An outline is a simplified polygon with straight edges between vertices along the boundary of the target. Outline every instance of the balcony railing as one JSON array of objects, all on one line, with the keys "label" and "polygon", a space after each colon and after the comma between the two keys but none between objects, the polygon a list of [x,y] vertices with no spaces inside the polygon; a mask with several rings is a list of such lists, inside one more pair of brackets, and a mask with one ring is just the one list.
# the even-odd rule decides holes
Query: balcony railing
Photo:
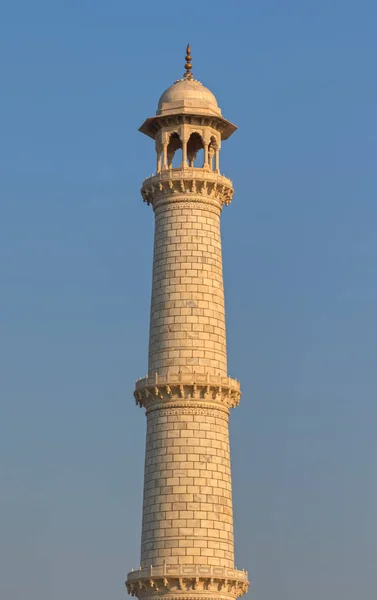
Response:
[{"label": "balcony railing", "polygon": [[157,183],[169,180],[179,180],[183,178],[188,178],[200,181],[207,180],[205,181],[219,183],[228,187],[233,187],[232,180],[218,172],[201,168],[189,167],[182,168],[181,166],[177,168],[173,168],[165,169],[160,172],[147,177],[143,182],[143,187],[152,183]]},{"label": "balcony railing", "polygon": [[248,582],[248,575],[247,571],[218,566],[196,565],[168,565],[164,564],[163,566],[154,567],[152,566],[144,567],[129,573],[127,578],[129,582],[136,581],[143,579],[170,577],[181,577],[218,578]]},{"label": "balcony railing", "polygon": [[135,389],[138,390],[143,389],[146,387],[154,387],[158,385],[171,385],[190,384],[195,383],[199,385],[205,385],[210,387],[214,386],[218,387],[221,386],[239,391],[240,391],[240,382],[236,379],[225,376],[199,373],[192,372],[186,373],[167,372],[169,373],[160,376],[157,372],[153,375],[148,375],[144,378],[139,379],[136,383]]}]

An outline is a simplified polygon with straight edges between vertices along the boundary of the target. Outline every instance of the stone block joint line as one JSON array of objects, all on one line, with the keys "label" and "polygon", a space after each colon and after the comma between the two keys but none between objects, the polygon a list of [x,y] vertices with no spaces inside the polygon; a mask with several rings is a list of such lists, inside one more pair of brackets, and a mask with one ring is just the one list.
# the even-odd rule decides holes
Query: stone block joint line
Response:
[{"label": "stone block joint line", "polygon": [[238,570],[234,564],[233,514],[229,435],[230,408],[238,406],[241,395],[240,382],[228,376],[220,219],[223,207],[229,205],[233,196],[233,183],[220,172],[220,151],[222,141],[228,139],[237,128],[223,117],[214,95],[192,76],[191,49],[187,46],[185,75],[162,93],[155,116],[146,120],[139,130],[155,141],[156,157],[156,173],[143,181],[141,192],[143,200],[152,207],[155,215],[155,227],[149,345],[148,374],[136,382],[134,394],[136,404],[145,409],[147,424],[140,567],[128,574],[126,584],[128,593],[143,600],[166,597],[172,600],[234,599],[247,592],[249,585],[247,572]]}]

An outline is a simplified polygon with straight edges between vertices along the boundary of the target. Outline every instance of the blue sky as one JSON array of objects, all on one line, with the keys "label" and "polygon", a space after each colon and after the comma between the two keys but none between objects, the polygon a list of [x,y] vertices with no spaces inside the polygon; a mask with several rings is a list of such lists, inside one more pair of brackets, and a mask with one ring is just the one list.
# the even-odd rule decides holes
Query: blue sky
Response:
[{"label": "blue sky", "polygon": [[145,419],[131,397],[134,381],[146,373],[154,213],[141,202],[140,182],[155,169],[153,142],[136,131],[145,118],[153,115],[161,92],[183,74],[185,44],[191,41],[194,74],[215,93],[225,116],[240,127],[222,148],[221,170],[234,181],[235,197],[222,219],[230,376],[239,378],[244,392],[240,407],[232,413],[231,430],[237,567],[249,569],[255,600],[374,599],[377,550],[376,334],[377,328],[377,227],[376,2],[275,0],[204,3],[100,1],[21,0],[2,4],[0,18],[0,532],[0,596],[7,600],[47,600],[123,598],[126,572],[139,564]]}]

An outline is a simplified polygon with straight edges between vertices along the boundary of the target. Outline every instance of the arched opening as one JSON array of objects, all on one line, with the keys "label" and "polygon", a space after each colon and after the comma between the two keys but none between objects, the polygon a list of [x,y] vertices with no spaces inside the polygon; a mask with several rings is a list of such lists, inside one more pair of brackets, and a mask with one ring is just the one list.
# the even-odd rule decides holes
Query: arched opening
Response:
[{"label": "arched opening", "polygon": [[218,150],[218,145],[215,137],[211,136],[210,142],[208,148],[208,163],[211,171],[212,169],[213,171],[214,165],[213,164],[215,155]]},{"label": "arched opening", "polygon": [[187,154],[190,167],[202,168],[204,164],[204,144],[202,139],[200,135],[196,132],[191,134],[187,144]]},{"label": "arched opening", "polygon": [[[168,168],[178,168],[181,166],[182,158],[182,143],[178,133],[175,132],[170,135],[169,142],[167,149],[167,164]],[[180,150],[180,152],[176,151]]]}]

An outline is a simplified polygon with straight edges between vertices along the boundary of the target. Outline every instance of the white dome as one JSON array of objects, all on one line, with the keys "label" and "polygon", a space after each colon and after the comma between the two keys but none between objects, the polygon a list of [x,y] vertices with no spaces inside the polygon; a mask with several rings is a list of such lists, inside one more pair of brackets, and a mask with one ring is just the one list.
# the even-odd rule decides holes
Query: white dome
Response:
[{"label": "white dome", "polygon": [[214,94],[199,82],[193,79],[185,78],[176,82],[165,91],[160,98],[157,111],[158,116],[173,114],[197,114],[221,116],[221,112]]}]

